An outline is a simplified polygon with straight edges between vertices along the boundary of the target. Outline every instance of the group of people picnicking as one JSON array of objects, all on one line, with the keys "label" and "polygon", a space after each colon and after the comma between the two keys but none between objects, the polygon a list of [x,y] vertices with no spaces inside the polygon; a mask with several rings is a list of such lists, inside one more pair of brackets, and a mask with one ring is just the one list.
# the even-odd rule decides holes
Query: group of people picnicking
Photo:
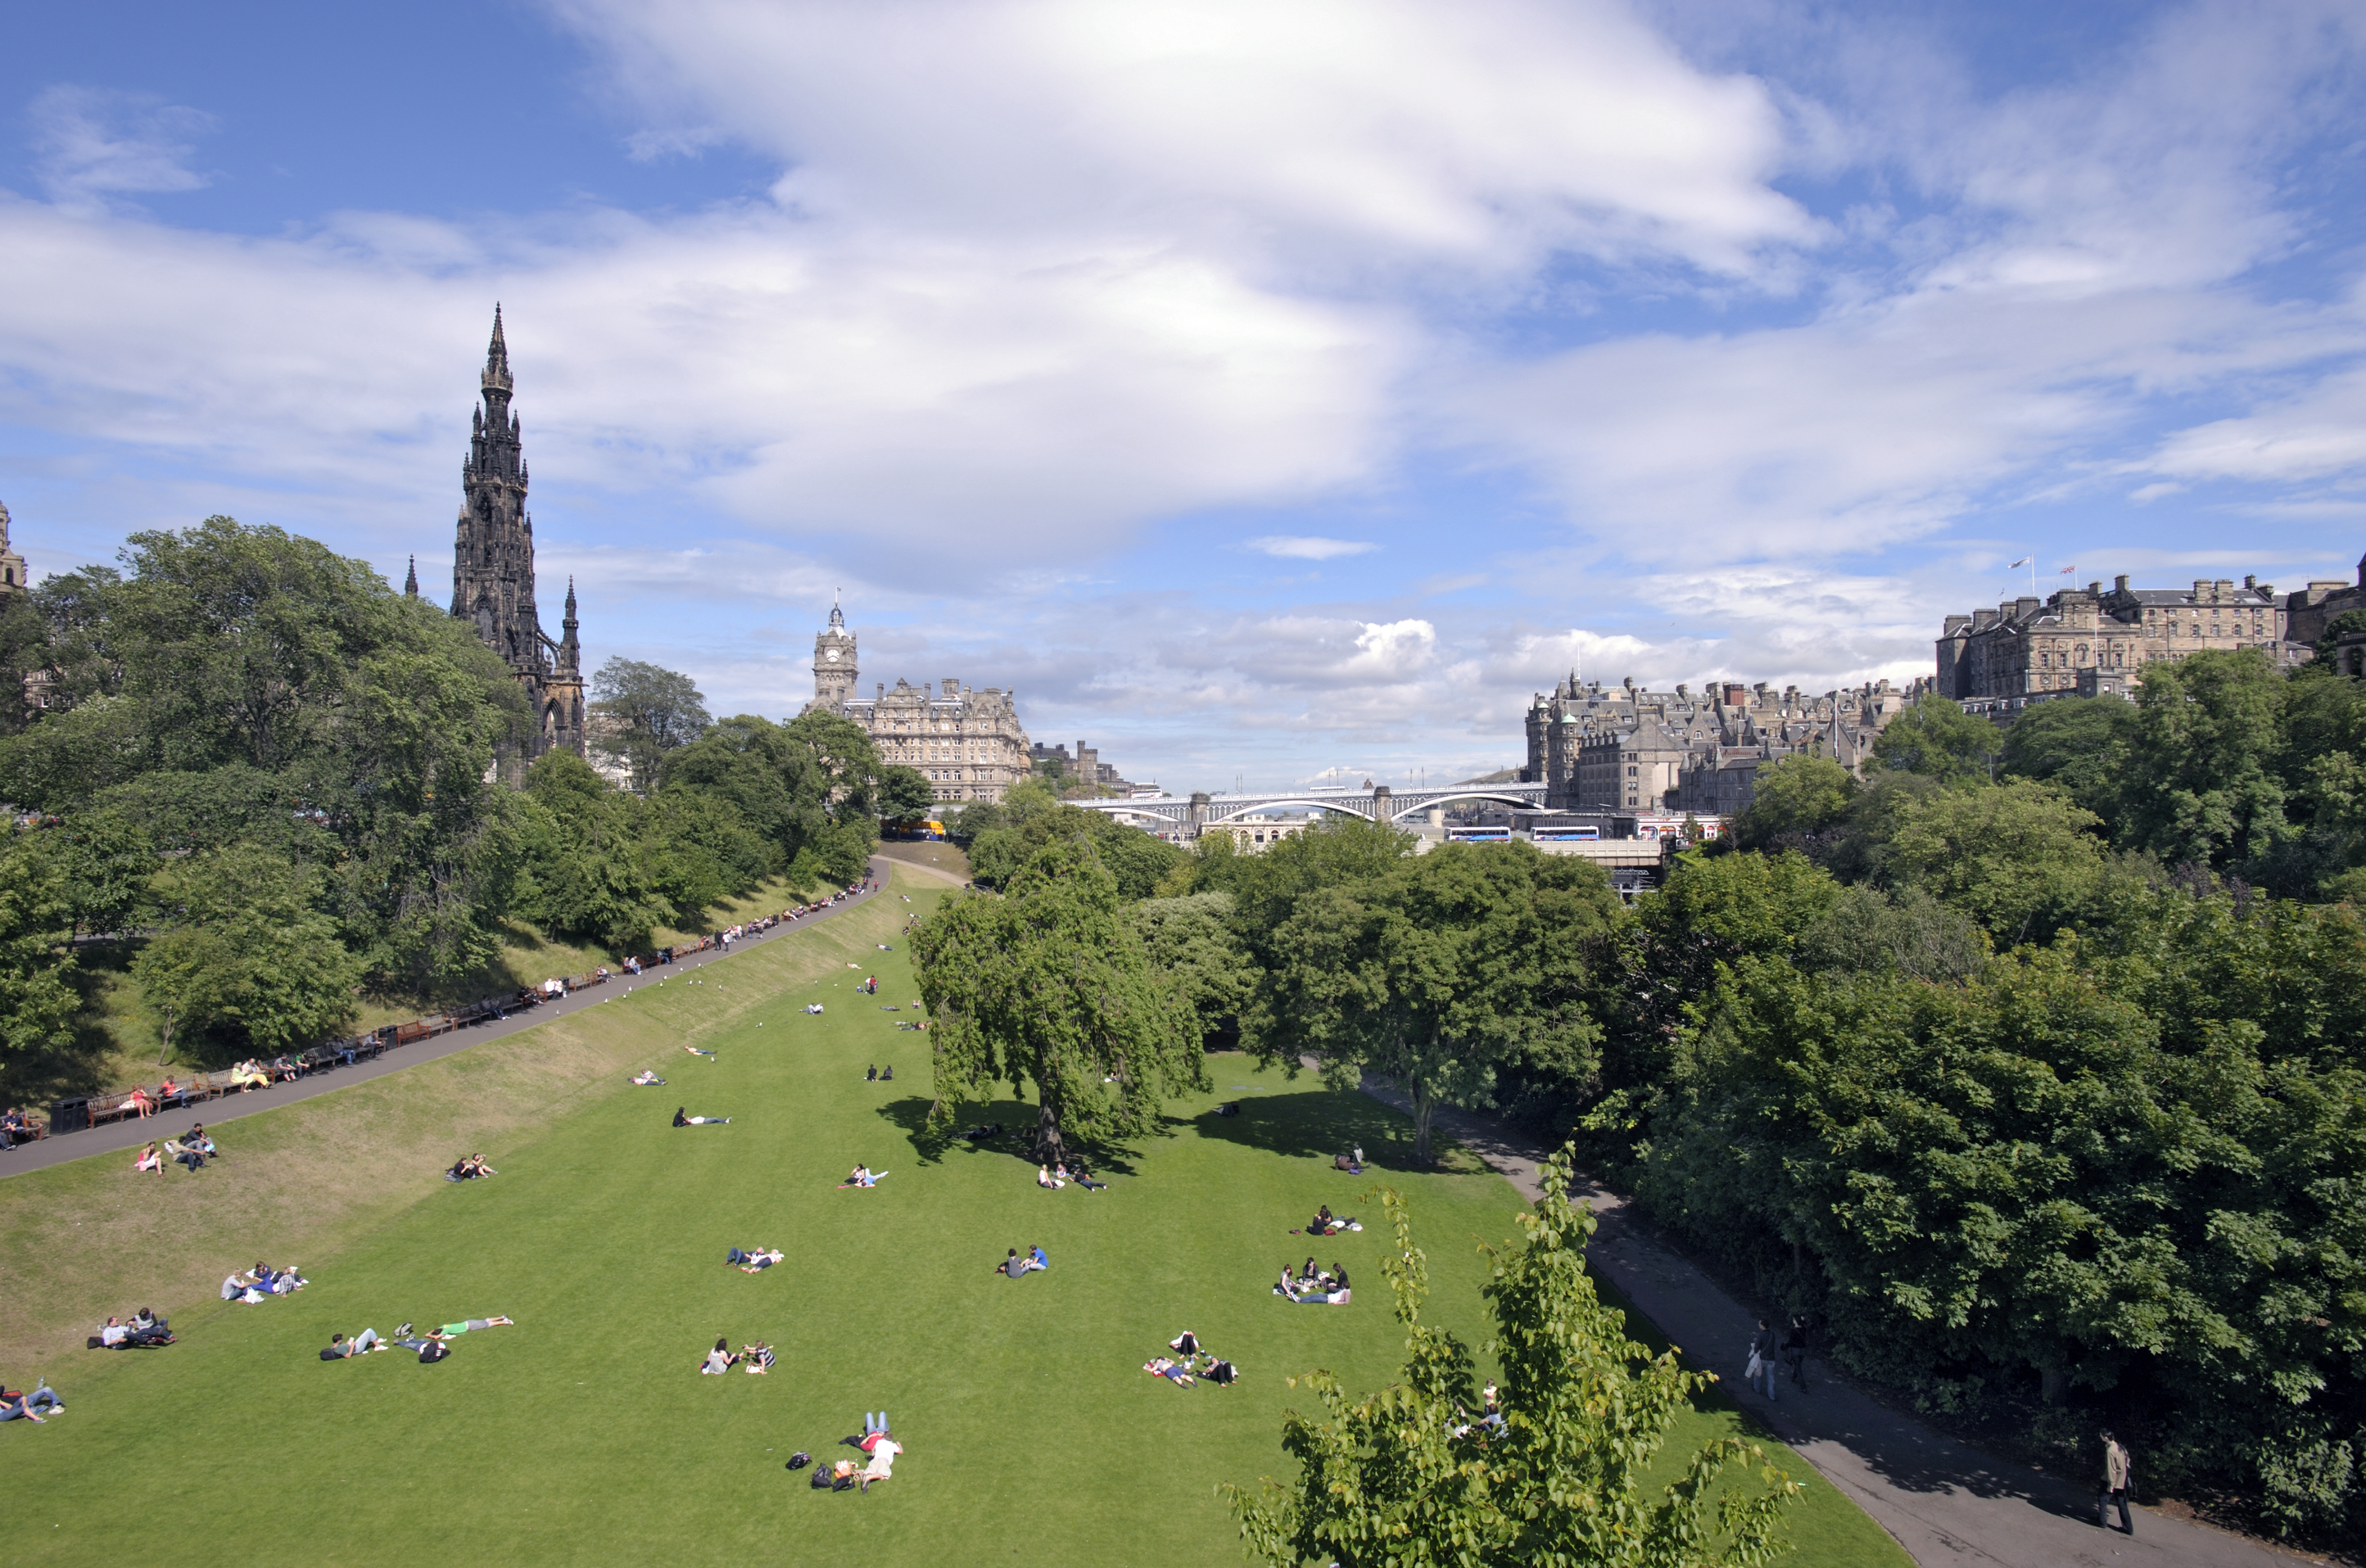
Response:
[{"label": "group of people picnicking", "polygon": [[330,1344],[318,1353],[322,1361],[344,1360],[380,1351],[401,1350],[413,1351],[422,1364],[435,1364],[451,1354],[451,1341],[464,1335],[503,1326],[514,1326],[512,1317],[496,1315],[445,1324],[423,1334],[414,1334],[412,1323],[403,1323],[391,1338],[382,1337],[373,1328],[366,1327],[350,1338],[341,1333],[332,1333]]},{"label": "group of people picnicking", "polygon": [[1087,1166],[1079,1159],[1072,1164],[1065,1159],[1050,1167],[1039,1165],[1037,1182],[1039,1187],[1058,1191],[1072,1182],[1089,1190],[1097,1191],[1106,1189],[1107,1183],[1096,1179]]},{"label": "group of people picnicking", "polygon": [[1050,1267],[1047,1256],[1041,1245],[1031,1247],[1024,1253],[1014,1248],[1008,1249],[1005,1260],[996,1265],[994,1271],[1015,1280],[1031,1271],[1047,1271]]},{"label": "group of people picnicking", "polygon": [[88,1347],[95,1349],[136,1349],[157,1348],[175,1342],[166,1319],[155,1316],[151,1309],[143,1307],[128,1318],[110,1316],[88,1339]]},{"label": "group of people picnicking", "polygon": [[197,1123],[187,1132],[175,1138],[149,1142],[135,1157],[135,1171],[163,1173],[167,1162],[183,1165],[194,1174],[209,1159],[220,1157],[219,1148],[206,1132],[202,1123]]},{"label": "group of people picnicking", "polygon": [[[885,1411],[865,1413],[862,1434],[840,1439],[840,1446],[855,1447],[867,1456],[867,1463],[843,1459],[829,1465],[817,1465],[810,1485],[813,1490],[841,1491],[853,1488],[866,1494],[871,1484],[891,1478],[894,1460],[905,1448],[891,1436]],[[787,1468],[796,1469],[812,1461],[801,1451],[787,1462]]]},{"label": "group of people picnicking", "polygon": [[1335,1261],[1328,1270],[1319,1269],[1313,1257],[1310,1255],[1295,1276],[1290,1264],[1284,1264],[1272,1293],[1301,1305],[1347,1305],[1351,1299],[1348,1275],[1345,1266]]},{"label": "group of people picnicking", "polygon": [[258,1305],[274,1296],[290,1295],[309,1283],[293,1265],[284,1270],[273,1268],[259,1260],[251,1272],[235,1271],[226,1277],[220,1288],[220,1300]]},{"label": "group of people picnicking", "polygon": [[1240,1374],[1234,1363],[1203,1350],[1193,1332],[1188,1329],[1166,1344],[1173,1355],[1157,1355],[1144,1363],[1142,1371],[1164,1378],[1179,1387],[1190,1387],[1203,1380],[1225,1388],[1237,1381]]},{"label": "group of people picnicking", "polygon": [[[1360,1232],[1363,1228],[1358,1220],[1335,1216],[1325,1204],[1319,1206],[1317,1212],[1303,1228],[1303,1234],[1324,1237],[1347,1232]],[[1292,1234],[1301,1234],[1300,1230],[1293,1229]]]},{"label": "group of people picnicking", "polygon": [[718,1337],[713,1349],[703,1360],[697,1370],[702,1374],[722,1375],[737,1365],[750,1374],[760,1374],[768,1372],[777,1360],[776,1352],[766,1342],[755,1341],[744,1346],[736,1353],[729,1349],[727,1337]]},{"label": "group of people picnicking", "polygon": [[498,1171],[490,1166],[482,1153],[472,1153],[457,1160],[445,1174],[447,1181],[457,1182],[487,1178],[498,1175]]}]

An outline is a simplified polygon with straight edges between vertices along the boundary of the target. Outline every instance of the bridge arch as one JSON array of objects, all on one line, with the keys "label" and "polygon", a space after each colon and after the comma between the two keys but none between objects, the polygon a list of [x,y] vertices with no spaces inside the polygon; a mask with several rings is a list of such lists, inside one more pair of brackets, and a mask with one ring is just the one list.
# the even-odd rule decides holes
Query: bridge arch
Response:
[{"label": "bridge arch", "polygon": [[1414,802],[1392,809],[1390,820],[1398,821],[1453,801],[1482,800],[1522,808],[1532,808],[1540,803],[1527,795],[1511,793],[1482,788],[1442,794],[1425,792]]},{"label": "bridge arch", "polygon": [[[1220,816],[1212,814],[1204,819],[1204,826],[1234,821],[1245,815],[1283,808],[1309,808],[1369,820],[1369,811],[1358,811],[1355,806],[1335,801],[1280,798],[1245,802]],[[1365,802],[1369,804],[1369,797],[1364,797]]]}]

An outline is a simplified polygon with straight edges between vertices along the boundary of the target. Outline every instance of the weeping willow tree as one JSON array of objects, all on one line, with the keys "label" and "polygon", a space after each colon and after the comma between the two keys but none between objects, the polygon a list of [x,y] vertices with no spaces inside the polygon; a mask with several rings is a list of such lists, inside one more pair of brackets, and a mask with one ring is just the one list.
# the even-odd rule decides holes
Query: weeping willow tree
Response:
[{"label": "weeping willow tree", "polygon": [[1210,1086],[1194,1017],[1156,980],[1133,923],[1125,918],[1116,879],[1087,841],[1060,841],[1047,846],[1009,879],[1003,892],[957,896],[927,919],[912,939],[923,999],[930,1011],[937,1091],[931,1126],[949,1126],[962,1103],[985,1098],[1002,1081],[1022,1097],[1031,1084],[1040,1105],[1032,1157],[1046,1163],[1064,1159],[1068,1140],[1136,1137],[1156,1129],[1164,1097]]},{"label": "weeping willow tree", "polygon": [[[1785,1551],[1780,1516],[1800,1491],[1741,1439],[1715,1439],[1692,1453],[1675,1479],[1653,1493],[1644,1482],[1671,1427],[1708,1378],[1627,1338],[1624,1315],[1599,1301],[1583,1261],[1594,1218],[1565,1198],[1572,1151],[1564,1148],[1543,1172],[1544,1197],[1521,1220],[1525,1239],[1490,1251],[1492,1277],[1482,1290],[1497,1329],[1487,1350],[1501,1361],[1500,1426],[1479,1419],[1470,1353],[1453,1334],[1421,1321],[1427,1273],[1399,1193],[1381,1193],[1395,1229],[1394,1256],[1385,1265],[1408,1336],[1406,1361],[1396,1383],[1356,1400],[1326,1372],[1291,1379],[1322,1401],[1318,1415],[1287,1414],[1282,1446],[1301,1465],[1295,1485],[1225,1486],[1252,1558],[1282,1568],[1312,1561],[1356,1568],[1733,1568],[1764,1562]],[[1758,1466],[1759,1485],[1718,1486],[1729,1468]]]}]

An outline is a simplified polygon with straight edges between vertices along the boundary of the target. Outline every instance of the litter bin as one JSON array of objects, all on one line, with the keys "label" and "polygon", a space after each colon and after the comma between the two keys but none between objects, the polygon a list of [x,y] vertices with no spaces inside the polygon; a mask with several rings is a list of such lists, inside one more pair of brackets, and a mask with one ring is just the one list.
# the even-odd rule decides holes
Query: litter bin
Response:
[{"label": "litter bin", "polygon": [[88,1097],[59,1099],[51,1103],[50,1130],[52,1135],[84,1129],[90,1125]]}]

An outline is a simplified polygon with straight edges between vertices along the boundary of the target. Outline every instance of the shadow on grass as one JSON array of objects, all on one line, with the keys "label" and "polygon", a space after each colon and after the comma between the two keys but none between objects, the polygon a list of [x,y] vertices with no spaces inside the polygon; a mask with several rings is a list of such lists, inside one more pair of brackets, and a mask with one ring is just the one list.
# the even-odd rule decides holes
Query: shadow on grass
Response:
[{"label": "shadow on grass", "polygon": [[[1039,1114],[1035,1106],[1015,1100],[962,1104],[950,1130],[935,1132],[927,1126],[930,1100],[915,1095],[884,1103],[876,1114],[906,1132],[918,1159],[924,1164],[940,1164],[951,1151],[999,1156],[1030,1165],[1036,1163],[1030,1149]],[[1133,1150],[1124,1145],[1071,1138],[1070,1145],[1085,1156],[1097,1175],[1138,1175]],[[999,1137],[975,1140],[963,1136],[969,1128],[998,1123],[1004,1129]],[[1169,1118],[1172,1126],[1187,1125]]]},{"label": "shadow on grass", "polygon": [[1413,1125],[1402,1114],[1360,1092],[1311,1087],[1301,1091],[1242,1097],[1238,1115],[1218,1115],[1213,1109],[1189,1120],[1202,1137],[1238,1144],[1290,1158],[1318,1159],[1324,1163],[1360,1146],[1367,1177],[1376,1170],[1425,1173],[1476,1171],[1484,1168],[1450,1140],[1434,1133],[1432,1142],[1436,1162],[1425,1164],[1415,1158]]}]

